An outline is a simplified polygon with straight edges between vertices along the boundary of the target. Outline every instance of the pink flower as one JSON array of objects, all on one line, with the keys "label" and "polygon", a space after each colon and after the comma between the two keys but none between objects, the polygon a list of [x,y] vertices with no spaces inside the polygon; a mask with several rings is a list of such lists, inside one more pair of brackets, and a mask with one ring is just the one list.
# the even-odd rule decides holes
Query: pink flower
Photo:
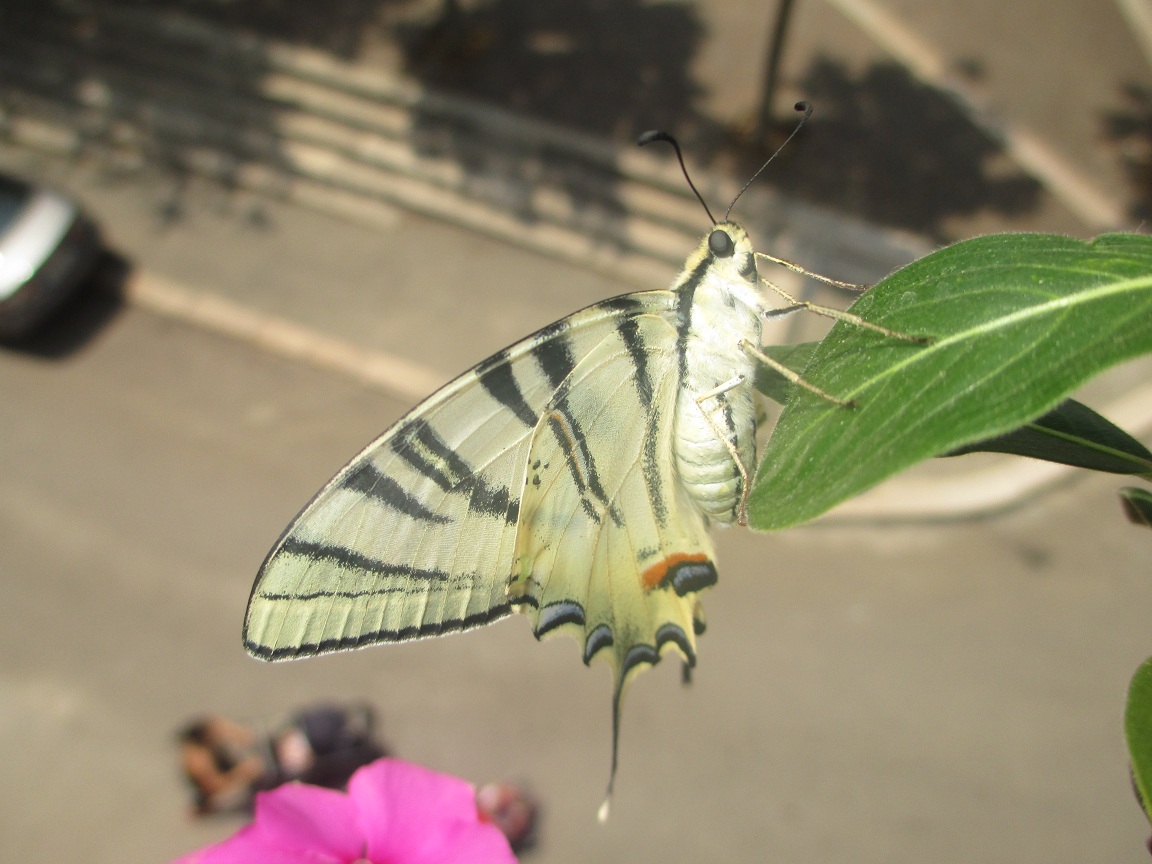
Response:
[{"label": "pink flower", "polygon": [[359,769],[349,781],[347,793],[296,783],[287,784],[257,796],[254,821],[226,840],[184,856],[173,864],[400,864],[516,864],[505,836],[495,826],[479,821],[473,787],[462,780],[399,760],[384,758]]}]

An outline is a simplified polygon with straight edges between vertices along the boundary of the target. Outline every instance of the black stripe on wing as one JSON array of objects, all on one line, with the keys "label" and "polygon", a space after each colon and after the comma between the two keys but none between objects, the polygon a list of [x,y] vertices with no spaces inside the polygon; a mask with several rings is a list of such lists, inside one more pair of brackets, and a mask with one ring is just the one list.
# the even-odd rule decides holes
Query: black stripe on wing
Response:
[{"label": "black stripe on wing", "polygon": [[506,349],[490,357],[477,366],[475,371],[482,386],[494,399],[514,414],[521,423],[530,429],[535,427],[538,418],[537,414],[528,403],[515,378]]},{"label": "black stripe on wing", "polygon": [[468,504],[470,511],[503,519],[507,524],[514,525],[518,517],[520,501],[506,486],[495,486],[489,483],[440,437],[427,420],[415,416],[396,434],[391,443],[393,451],[417,472],[446,492],[468,495]]},{"label": "black stripe on wing", "polygon": [[482,611],[461,618],[410,626],[396,630],[377,630],[323,640],[318,642],[272,648],[246,638],[244,644],[247,651],[256,658],[272,661],[350,650],[378,643],[401,642],[473,629],[507,616],[513,611],[510,603],[503,603]]},{"label": "black stripe on wing", "polygon": [[537,344],[533,347],[531,352],[538,366],[547,378],[553,389],[560,388],[577,363],[568,340],[564,335],[568,327],[567,322],[561,321],[544,328],[536,334]]},{"label": "black stripe on wing", "polygon": [[684,382],[687,378],[687,352],[686,348],[691,328],[695,289],[704,278],[712,261],[711,257],[704,257],[684,279],[675,286],[676,302],[676,326],[678,334],[677,349],[680,380]]},{"label": "black stripe on wing", "polygon": [[[634,369],[633,381],[648,422],[648,432],[644,437],[641,465],[652,510],[657,522],[662,526],[666,526],[668,514],[661,477],[660,454],[658,450],[661,440],[655,433],[661,423],[662,407],[673,410],[675,406],[657,406],[654,402],[655,392],[650,370],[650,354],[643,342],[636,316],[632,315],[621,320],[617,325],[618,334],[630,356]],[[642,304],[626,296],[614,300],[614,306],[622,311],[633,312],[643,312]]]},{"label": "black stripe on wing", "polygon": [[415,470],[445,491],[452,491],[474,475],[474,471],[436,432],[425,418],[414,417],[395,435],[391,443],[393,451]]},{"label": "black stripe on wing", "polygon": [[[446,571],[438,569],[419,568],[373,558],[343,546],[307,541],[289,536],[276,551],[276,555],[286,554],[306,558],[312,562],[333,564],[344,568],[366,572],[377,576],[410,578],[431,582],[447,582],[456,577]],[[285,595],[261,592],[259,596],[271,599],[307,598],[308,595],[297,594]],[[311,596],[341,596],[339,592],[319,592]],[[384,592],[366,591],[362,594],[380,593]]]},{"label": "black stripe on wing", "polygon": [[645,435],[641,457],[641,468],[653,514],[657,522],[662,528],[667,526],[668,510],[664,497],[664,491],[661,478],[661,460],[668,456],[659,452],[660,439],[655,433],[660,423],[660,409],[650,409],[650,421],[649,432]]},{"label": "black stripe on wing", "polygon": [[584,511],[597,524],[601,523],[600,510],[605,508],[616,527],[623,527],[623,517],[615,503],[609,498],[602,485],[595,465],[595,461],[582,426],[572,415],[568,406],[564,387],[555,397],[555,405],[547,414],[547,422],[564,455],[566,464],[578,489]]},{"label": "black stripe on wing", "polygon": [[449,517],[434,512],[425,507],[421,502],[404,490],[396,480],[383,474],[370,461],[366,460],[340,480],[339,486],[379,501],[397,512],[417,520],[438,523],[445,523],[451,521]]},{"label": "black stripe on wing", "polygon": [[648,366],[648,353],[641,338],[637,321],[634,317],[621,320],[617,326],[618,333],[628,352],[635,370],[634,375],[634,380],[641,402],[646,409],[650,408],[653,400],[654,392]]}]

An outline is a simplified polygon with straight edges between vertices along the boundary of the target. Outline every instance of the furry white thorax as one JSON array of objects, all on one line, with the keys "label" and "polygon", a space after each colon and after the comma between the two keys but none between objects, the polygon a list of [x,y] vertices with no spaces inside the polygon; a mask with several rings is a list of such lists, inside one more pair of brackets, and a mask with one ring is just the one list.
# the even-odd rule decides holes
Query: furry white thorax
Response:
[{"label": "furry white thorax", "polygon": [[688,333],[685,342],[685,372],[676,407],[675,451],[679,475],[697,507],[716,523],[729,524],[738,520],[743,490],[741,473],[734,461],[728,439],[750,477],[756,465],[754,384],[757,362],[740,347],[741,340],[760,347],[762,313],[765,308],[752,246],[743,227],[726,221],[713,229],[727,234],[733,242],[733,254],[725,257],[712,253],[707,236],[689,262],[677,285],[684,284],[704,261],[709,262],[702,279],[695,285]]}]

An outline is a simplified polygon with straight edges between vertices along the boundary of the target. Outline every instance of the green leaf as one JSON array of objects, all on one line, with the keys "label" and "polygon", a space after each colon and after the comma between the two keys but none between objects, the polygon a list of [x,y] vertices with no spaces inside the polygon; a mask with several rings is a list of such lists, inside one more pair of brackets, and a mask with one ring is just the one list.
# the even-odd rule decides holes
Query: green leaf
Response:
[{"label": "green leaf", "polygon": [[974,452],[996,452],[1029,457],[1109,473],[1147,475],[1152,472],[1152,453],[1140,442],[1085,405],[1070,399],[1061,403],[1057,408],[1034,421],[1003,435],[958,448],[943,455],[956,456]]},{"label": "green leaf", "polygon": [[1152,492],[1142,488],[1132,487],[1125,487],[1120,490],[1121,501],[1126,515],[1132,523],[1152,528]]},{"label": "green leaf", "polygon": [[763,453],[749,500],[750,525],[768,531],[802,523],[918,461],[1014,430],[1053,409],[1078,386],[1113,364],[1152,351],[1152,238],[1116,233],[1088,242],[1055,235],[1001,234],[966,241],[939,251],[900,270],[866,293],[852,308],[853,313],[897,332],[935,337],[931,345],[915,344],[838,321],[803,372],[806,380],[838,398],[855,400],[855,409],[837,407],[799,388],[787,405]]},{"label": "green leaf", "polygon": [[1152,733],[1152,657],[1139,667],[1130,684],[1125,715],[1125,734],[1131,763],[1133,782],[1145,813],[1152,821]]},{"label": "green leaf", "polygon": [[[786,367],[798,373],[802,371],[809,362],[819,343],[815,342],[807,342],[784,345],[763,346],[763,352]],[[796,386],[778,371],[767,365],[761,365],[757,372],[755,387],[766,396],[781,404],[786,404]]]},{"label": "green leaf", "polygon": [[[978,452],[993,452],[1028,457],[1108,473],[1152,476],[1152,452],[1139,441],[1088,406],[1068,398],[1045,415],[1010,432],[957,448],[941,455],[952,457]],[[778,346],[763,346],[763,351],[789,369],[801,374],[819,343],[807,342]],[[784,405],[797,388],[782,373],[768,366],[762,366],[757,372],[756,389],[775,401]]]}]

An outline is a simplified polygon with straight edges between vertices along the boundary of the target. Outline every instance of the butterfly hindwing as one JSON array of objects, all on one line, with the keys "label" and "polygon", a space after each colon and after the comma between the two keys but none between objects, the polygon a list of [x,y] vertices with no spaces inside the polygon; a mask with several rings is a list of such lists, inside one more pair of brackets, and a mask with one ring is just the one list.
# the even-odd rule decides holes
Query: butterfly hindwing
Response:
[{"label": "butterfly hindwing", "polygon": [[615,775],[621,701],[627,684],[640,669],[656,663],[667,649],[677,649],[688,665],[695,664],[695,634],[702,625],[696,593],[717,581],[707,522],[675,475],[674,418],[680,384],[677,330],[666,317],[642,315],[624,321],[577,365],[542,413],[532,440],[516,543],[518,574],[509,592],[531,619],[537,637],[568,631],[580,641],[585,663],[602,654],[608,657],[614,670],[612,771]]},{"label": "butterfly hindwing", "polygon": [[631,318],[593,349],[577,366],[541,414],[531,444],[516,547],[518,574],[511,587],[512,598],[523,597],[538,637],[563,629],[574,633],[581,641],[585,661],[607,649],[619,675],[658,656],[666,646],[676,645],[689,663],[694,660],[693,594],[716,577],[705,519],[686,497],[674,474],[673,423],[679,380],[676,330],[666,318],[645,315]]},{"label": "butterfly hindwing", "polygon": [[245,624],[245,644],[252,654],[267,659],[286,658],[430,636],[479,626],[513,611],[508,582],[516,573],[520,514],[530,456],[546,408],[555,403],[557,392],[572,392],[569,376],[606,342],[615,342],[641,316],[664,322],[674,316],[675,295],[670,292],[644,292],[595,304],[493,356],[437,392],[367,447],[323,488],[292,523],[266,558],[253,588]]}]

